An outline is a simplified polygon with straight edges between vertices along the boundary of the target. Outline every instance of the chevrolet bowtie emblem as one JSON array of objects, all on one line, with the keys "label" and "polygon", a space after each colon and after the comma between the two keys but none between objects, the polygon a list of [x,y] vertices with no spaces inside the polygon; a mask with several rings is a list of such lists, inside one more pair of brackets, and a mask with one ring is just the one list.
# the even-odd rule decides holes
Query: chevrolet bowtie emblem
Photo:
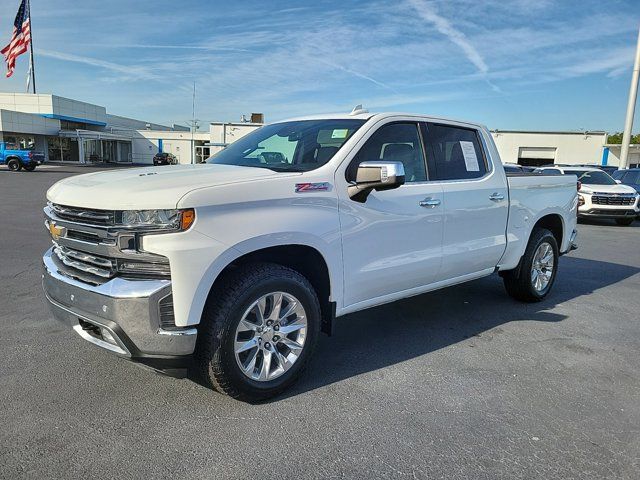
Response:
[{"label": "chevrolet bowtie emblem", "polygon": [[51,235],[54,240],[57,240],[66,236],[67,231],[68,230],[64,227],[59,226],[52,222],[50,222],[49,225],[49,230]]}]

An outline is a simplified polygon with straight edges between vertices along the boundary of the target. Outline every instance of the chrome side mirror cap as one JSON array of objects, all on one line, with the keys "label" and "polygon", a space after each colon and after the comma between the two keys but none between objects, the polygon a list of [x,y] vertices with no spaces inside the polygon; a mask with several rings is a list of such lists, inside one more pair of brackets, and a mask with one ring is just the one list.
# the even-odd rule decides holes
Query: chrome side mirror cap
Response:
[{"label": "chrome side mirror cap", "polygon": [[351,199],[364,204],[369,194],[374,190],[379,191],[394,189],[399,187],[405,183],[405,172],[403,162],[383,161],[367,161],[359,164],[356,175],[356,179],[348,188],[348,194]]}]

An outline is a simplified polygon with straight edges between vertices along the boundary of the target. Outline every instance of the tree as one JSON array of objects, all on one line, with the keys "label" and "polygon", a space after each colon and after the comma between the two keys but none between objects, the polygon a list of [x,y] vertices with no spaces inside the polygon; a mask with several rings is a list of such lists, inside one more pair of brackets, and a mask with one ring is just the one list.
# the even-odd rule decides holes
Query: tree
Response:
[{"label": "tree", "polygon": [[[608,135],[607,143],[612,144],[622,144],[623,133],[622,132],[618,132],[613,134]],[[640,134],[635,134],[637,135],[632,135],[630,143],[633,144],[640,144]]]}]

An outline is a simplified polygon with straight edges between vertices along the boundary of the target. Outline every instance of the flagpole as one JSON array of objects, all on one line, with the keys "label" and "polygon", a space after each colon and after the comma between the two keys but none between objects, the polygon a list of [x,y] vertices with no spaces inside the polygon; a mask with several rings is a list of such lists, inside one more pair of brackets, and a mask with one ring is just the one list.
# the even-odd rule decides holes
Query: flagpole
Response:
[{"label": "flagpole", "polygon": [[30,6],[30,0],[27,0],[29,10],[30,34],[31,39],[30,42],[30,54],[31,70],[33,89],[33,94],[36,94],[35,66],[34,60],[33,47],[33,33],[31,13]]}]

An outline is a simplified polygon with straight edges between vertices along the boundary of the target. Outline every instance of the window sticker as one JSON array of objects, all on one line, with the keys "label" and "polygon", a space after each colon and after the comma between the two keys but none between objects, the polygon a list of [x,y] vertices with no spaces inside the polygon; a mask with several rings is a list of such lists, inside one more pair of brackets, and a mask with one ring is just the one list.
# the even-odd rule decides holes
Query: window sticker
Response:
[{"label": "window sticker", "polygon": [[334,139],[341,139],[346,138],[348,133],[348,129],[334,129],[332,132],[331,138]]},{"label": "window sticker", "polygon": [[468,171],[476,171],[476,172],[480,170],[478,161],[473,143],[468,141],[459,141],[465,162],[467,172]]}]

